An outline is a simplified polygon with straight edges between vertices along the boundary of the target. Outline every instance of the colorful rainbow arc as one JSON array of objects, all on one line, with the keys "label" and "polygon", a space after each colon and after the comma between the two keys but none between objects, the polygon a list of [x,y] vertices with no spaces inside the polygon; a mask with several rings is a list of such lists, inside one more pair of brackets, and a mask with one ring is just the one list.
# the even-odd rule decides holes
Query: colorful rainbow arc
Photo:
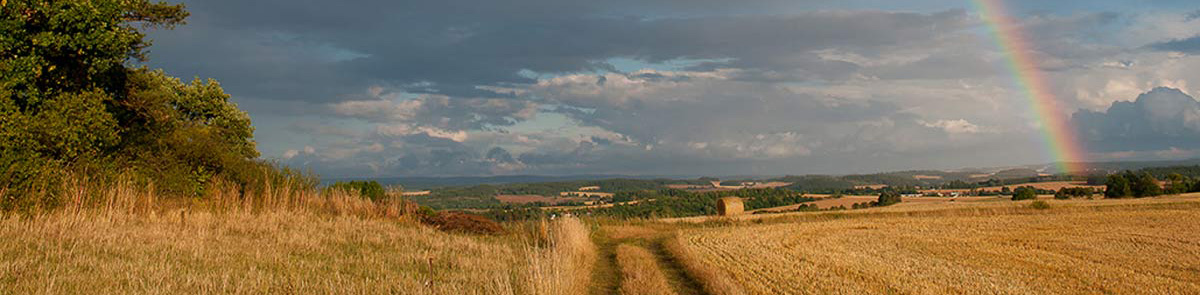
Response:
[{"label": "colorful rainbow arc", "polygon": [[1039,120],[1046,150],[1063,172],[1073,173],[1086,171],[1084,160],[1086,154],[1077,140],[1075,129],[1071,127],[1067,119],[1060,112],[1061,108],[1056,98],[1049,89],[1048,82],[1037,65],[1030,42],[1026,39],[1017,22],[1010,16],[1002,0],[974,0],[977,10],[990,29],[996,43],[1005,54],[1011,71],[1018,86],[1029,100],[1034,117]]}]

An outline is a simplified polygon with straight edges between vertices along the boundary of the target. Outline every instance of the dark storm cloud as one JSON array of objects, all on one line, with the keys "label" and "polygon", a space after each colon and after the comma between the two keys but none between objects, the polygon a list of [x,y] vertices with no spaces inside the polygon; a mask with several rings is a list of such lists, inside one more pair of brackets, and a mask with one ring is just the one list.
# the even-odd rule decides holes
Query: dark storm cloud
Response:
[{"label": "dark storm cloud", "polygon": [[1173,148],[1189,149],[1200,148],[1200,102],[1175,88],[1156,88],[1151,91],[1141,95],[1134,101],[1116,101],[1104,112],[1096,112],[1084,110],[1073,115],[1072,122],[1079,130],[1088,148],[1095,152],[1165,150]]},{"label": "dark storm cloud", "polygon": [[1200,36],[1195,36],[1190,38],[1178,39],[1151,44],[1149,47],[1156,50],[1163,51],[1177,52],[1189,54],[1196,54],[1200,53]]},{"label": "dark storm cloud", "polygon": [[1196,10],[1189,13],[1185,15],[1185,21],[1190,21],[1198,19],[1200,19],[1200,10]]},{"label": "dark storm cloud", "polygon": [[326,1],[260,1],[251,6],[242,1],[208,1],[188,3],[193,16],[189,24],[169,33],[153,35],[159,42],[153,57],[156,63],[179,75],[213,76],[225,82],[231,91],[248,97],[300,101],[339,101],[373,84],[398,88],[414,93],[436,93],[459,97],[502,97],[507,95],[477,88],[486,85],[528,84],[536,81],[519,74],[523,69],[544,74],[612,69],[604,60],[619,56],[653,63],[677,59],[727,59],[707,67],[729,67],[789,73],[804,78],[838,79],[855,67],[828,62],[809,54],[814,50],[837,49],[873,57],[899,44],[923,42],[970,25],[966,12],[959,10],[931,14],[871,11],[849,12],[825,11],[773,16],[753,15],[704,15],[673,17],[634,14],[630,11],[615,11],[609,7],[655,6],[680,8],[687,5],[666,1],[650,5],[621,6],[609,2],[527,0],[519,1],[357,1],[352,4]]},{"label": "dark storm cloud", "polygon": [[[985,34],[977,14],[960,9],[964,4],[939,1],[772,1],[668,0],[360,1],[270,0],[258,1],[206,0],[189,2],[190,23],[173,31],[153,34],[151,64],[177,76],[215,78],[254,116],[267,154],[283,155],[287,163],[311,167],[328,176],[455,175],[531,173],[677,173],[681,171],[795,172],[799,169],[821,172],[979,163],[977,151],[1003,162],[1036,160],[1036,156],[995,146],[1021,141],[1028,127],[1004,114],[1022,110],[1012,104],[1008,81],[995,78],[1004,73],[1003,58]],[[1018,17],[1042,69],[1075,74],[1127,50],[1112,45],[1112,28],[1123,25],[1124,14],[1072,11],[1068,13],[1022,14]]]}]

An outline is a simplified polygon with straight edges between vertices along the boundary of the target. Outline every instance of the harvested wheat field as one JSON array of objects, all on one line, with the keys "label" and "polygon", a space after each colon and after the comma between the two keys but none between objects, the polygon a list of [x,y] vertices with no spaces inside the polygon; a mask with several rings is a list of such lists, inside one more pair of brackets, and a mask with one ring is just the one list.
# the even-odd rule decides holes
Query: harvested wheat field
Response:
[{"label": "harvested wheat field", "polygon": [[1137,207],[1137,201],[1120,201],[1121,206],[1052,208],[1047,210],[1012,208],[1003,210],[910,216],[881,213],[877,218],[870,215],[762,225],[725,227],[685,231],[680,240],[694,264],[712,265],[750,294],[1088,294],[1108,293],[1131,294],[1200,294],[1200,206],[1197,202],[1169,203],[1154,200]]}]

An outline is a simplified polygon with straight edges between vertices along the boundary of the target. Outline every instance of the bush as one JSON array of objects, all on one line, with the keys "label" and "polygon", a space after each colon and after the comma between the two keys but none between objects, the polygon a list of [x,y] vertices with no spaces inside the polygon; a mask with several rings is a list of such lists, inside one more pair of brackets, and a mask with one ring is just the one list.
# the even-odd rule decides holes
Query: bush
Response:
[{"label": "bush", "polygon": [[902,197],[899,193],[892,191],[887,191],[880,194],[877,202],[876,203],[877,206],[887,206],[903,202],[902,201]]},{"label": "bush", "polygon": [[1014,201],[1025,200],[1036,199],[1037,195],[1037,189],[1031,186],[1023,186],[1015,189],[1013,192],[1012,200]]},{"label": "bush", "polygon": [[1060,199],[1060,200],[1072,198],[1091,197],[1095,192],[1092,188],[1082,187],[1071,187],[1069,188],[1063,188],[1055,193],[1055,199]]},{"label": "bush", "polygon": [[356,193],[365,198],[375,201],[385,199],[387,196],[385,189],[378,182],[371,180],[373,181],[359,181],[337,182],[327,188],[330,190],[339,190],[352,193]]},{"label": "bush", "polygon": [[1051,207],[1047,202],[1040,200],[1036,200],[1029,205],[1030,208],[1034,209],[1043,210],[1048,209]]}]

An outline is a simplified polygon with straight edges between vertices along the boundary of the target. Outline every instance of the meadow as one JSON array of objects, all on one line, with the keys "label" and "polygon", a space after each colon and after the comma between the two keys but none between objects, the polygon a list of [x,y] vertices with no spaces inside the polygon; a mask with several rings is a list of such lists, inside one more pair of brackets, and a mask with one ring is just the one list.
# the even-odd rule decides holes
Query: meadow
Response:
[{"label": "meadow", "polygon": [[65,207],[29,214],[0,214],[0,294],[261,294],[265,293],[338,294],[580,294],[587,286],[595,253],[587,226],[576,218],[561,218],[557,220],[506,224],[507,233],[490,235],[443,232],[419,223],[388,202],[376,202],[350,194],[298,191],[271,193],[256,199],[240,199],[233,193],[218,193],[205,202],[167,202],[125,182],[96,192],[83,187],[67,191],[81,192]]}]

